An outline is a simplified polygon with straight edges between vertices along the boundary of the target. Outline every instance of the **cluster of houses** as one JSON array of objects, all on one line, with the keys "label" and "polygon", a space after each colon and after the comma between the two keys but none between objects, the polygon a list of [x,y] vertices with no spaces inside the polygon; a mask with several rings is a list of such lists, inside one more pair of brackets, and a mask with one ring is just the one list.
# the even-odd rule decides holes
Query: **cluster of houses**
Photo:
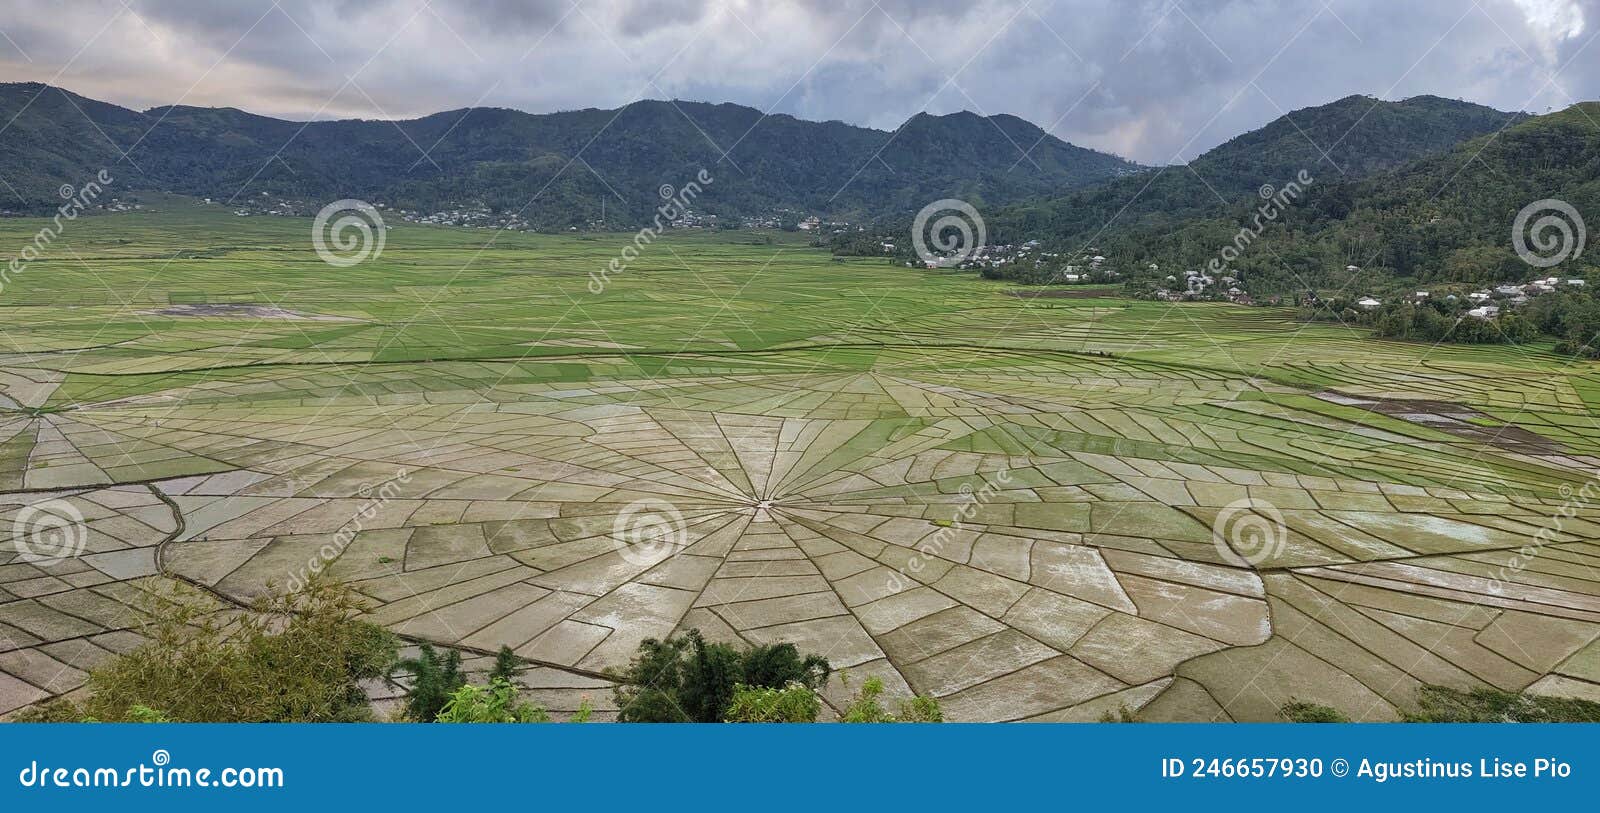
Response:
[{"label": "cluster of houses", "polygon": [[759,215],[745,216],[740,219],[740,227],[746,229],[782,229],[789,220],[789,214],[781,209],[779,212]]},{"label": "cluster of houses", "polygon": [[[535,231],[534,224],[517,212],[494,212],[484,205],[463,206],[432,212],[408,209],[393,209],[386,203],[375,203],[374,207],[382,212],[386,218],[394,218],[407,223],[502,230]],[[307,216],[319,210],[317,203],[277,198],[264,191],[259,198],[245,198],[235,203],[234,215],[241,217],[257,215]],[[670,225],[675,228],[709,228],[719,225],[716,216],[687,209]],[[762,218],[746,219],[745,226],[774,228],[787,221],[777,214]],[[609,227],[603,216],[599,219],[589,221],[583,229],[603,232]],[[215,205],[221,203],[205,197],[204,203]],[[581,231],[580,226],[570,226],[569,231]]]},{"label": "cluster of houses", "polygon": [[[987,245],[978,247],[962,265],[966,267],[981,267],[997,268],[1009,264],[1021,264],[1030,263],[1037,267],[1047,259],[1054,258],[1056,254],[1038,251],[1039,243],[1036,239],[1019,245],[1007,244]],[[1074,266],[1067,266],[1065,270],[1072,270]]]},{"label": "cluster of houses", "polygon": [[[532,230],[532,224],[515,213],[495,213],[483,206],[468,207],[431,212],[406,209],[390,210],[387,204],[378,203],[373,206],[405,222],[413,223],[471,228],[489,228],[503,230]],[[308,216],[318,210],[314,204],[280,199],[245,199],[235,207],[233,214],[239,217],[258,215],[293,216]],[[207,205],[215,202],[207,197],[204,201]],[[262,193],[264,197],[270,193]]]},{"label": "cluster of houses", "polygon": [[[146,209],[143,204],[125,202],[112,197],[109,201],[93,203],[87,207],[95,210],[111,212],[126,212]],[[0,218],[15,217],[36,217],[38,213],[0,208]]]},{"label": "cluster of houses", "polygon": [[[815,216],[811,216],[793,223],[798,230],[811,233],[819,236],[823,234],[840,235],[852,231],[860,232],[865,230],[865,226],[853,225],[846,221],[825,221]],[[769,228],[775,216],[769,215],[753,219],[745,218],[745,227]]]},{"label": "cluster of houses", "polygon": [[[434,225],[443,225],[473,228],[490,228],[506,230],[526,230],[532,228],[532,224],[515,212],[496,213],[484,206],[463,207],[433,212],[425,212],[402,209],[397,211],[401,219],[406,222]],[[384,204],[376,204],[377,208],[382,209],[386,208]]]},{"label": "cluster of houses", "polygon": [[[978,246],[957,263],[951,263],[949,258],[939,257],[918,258],[926,268],[955,267],[966,269],[997,269],[1008,266],[1016,266],[1035,271],[1054,272],[1050,279],[1054,283],[1085,283],[1111,280],[1118,276],[1117,272],[1104,266],[1108,259],[1091,249],[1067,263],[1059,252],[1041,251],[1039,241],[1031,240],[1020,244],[999,244]],[[883,242],[882,246],[884,253],[895,253],[896,243]],[[907,267],[915,266],[916,262],[906,262]]]},{"label": "cluster of houses", "polygon": [[[1059,251],[1041,251],[1037,239],[1024,243],[999,243],[995,245],[981,245],[957,265],[965,269],[1000,269],[1000,267],[1013,266],[1050,273],[1050,282],[1061,283],[1109,282],[1118,276],[1117,271],[1106,266],[1106,257],[1092,248],[1067,260]],[[922,258],[923,264],[930,269],[947,265],[945,258]],[[884,253],[894,253],[894,243],[883,243]]]},{"label": "cluster of houses", "polygon": [[[238,217],[246,217],[255,215],[296,216],[303,213],[302,207],[289,200],[272,197],[270,192],[262,192],[258,198],[245,197],[237,201],[233,214]],[[217,205],[216,201],[208,197],[203,199],[203,203],[209,205]]]},{"label": "cluster of houses", "polygon": [[1514,307],[1526,303],[1530,297],[1555,291],[1563,287],[1569,288],[1583,288],[1587,282],[1580,278],[1571,278],[1563,279],[1552,276],[1523,285],[1508,284],[1498,286],[1491,290],[1481,290],[1468,293],[1468,299],[1477,306],[1467,311],[1468,315],[1476,318],[1491,319],[1498,316],[1502,307]]},{"label": "cluster of houses", "polygon": [[[1483,319],[1497,318],[1504,309],[1514,308],[1528,302],[1531,297],[1565,288],[1570,289],[1582,288],[1587,284],[1584,279],[1551,276],[1524,284],[1503,284],[1490,289],[1479,290],[1468,293],[1466,297],[1473,307],[1465,312],[1468,317]],[[1382,300],[1372,296],[1365,296],[1357,301],[1356,305],[1363,310],[1375,310],[1383,305]],[[1431,292],[1423,290],[1415,292],[1406,299],[1413,304],[1420,304],[1431,300]],[[1458,297],[1452,293],[1443,299],[1452,303],[1458,301]]]},{"label": "cluster of houses", "polygon": [[101,209],[112,212],[126,212],[140,210],[145,208],[143,204],[133,203],[128,203],[113,197],[110,201],[100,206]]},{"label": "cluster of houses", "polygon": [[[1066,264],[1056,276],[1059,281],[1067,283],[1089,282],[1101,279],[1113,279],[1120,275],[1116,271],[1105,267],[1106,257],[1098,253],[1096,249],[1092,248],[1088,249],[1089,255],[1079,259],[1079,264]],[[1052,253],[1041,253],[1041,259],[1053,259],[1059,255]],[[1037,241],[1030,241],[1025,247],[1037,246]]]},{"label": "cluster of houses", "polygon": [[[1222,300],[1242,304],[1253,304],[1254,300],[1243,286],[1243,281],[1233,276],[1214,277],[1203,271],[1189,270],[1181,284],[1175,275],[1166,275],[1165,281],[1169,287],[1156,290],[1156,298],[1163,301]],[[1153,273],[1159,273],[1159,264],[1152,263],[1146,268]]]}]

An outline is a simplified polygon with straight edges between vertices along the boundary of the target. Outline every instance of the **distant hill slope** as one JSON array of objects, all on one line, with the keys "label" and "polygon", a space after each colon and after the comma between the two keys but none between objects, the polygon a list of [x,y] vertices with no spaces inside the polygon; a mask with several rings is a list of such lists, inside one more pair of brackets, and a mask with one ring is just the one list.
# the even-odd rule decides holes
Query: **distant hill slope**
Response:
[{"label": "distant hill slope", "polygon": [[1213,216],[1233,206],[1258,203],[1257,191],[1264,185],[1283,186],[1304,169],[1318,185],[1329,185],[1387,171],[1500,129],[1526,116],[1427,95],[1390,103],[1363,96],[1351,96],[1324,105],[1293,111],[1261,128],[1236,137],[1184,165],[1149,170],[1091,188],[997,212],[991,219],[1000,236],[1048,236],[1063,244],[1092,241],[1104,245],[1130,244],[1163,234],[1197,218]]},{"label": "distant hill slope", "polygon": [[1120,158],[1071,145],[1014,116],[919,115],[891,133],[834,122],[810,122],[732,104],[644,101],[616,110],[593,109],[537,115],[490,107],[456,110],[407,121],[289,122],[226,108],[165,107],[136,112],[35,83],[0,85],[0,122],[11,122],[0,138],[0,176],[12,189],[0,189],[0,208],[43,208],[57,206],[56,189],[109,167],[123,188],[145,188],[225,199],[241,194],[323,199],[353,197],[428,210],[475,203],[523,213],[538,226],[580,224],[600,217],[603,198],[609,223],[621,225],[645,221],[662,201],[656,192],[663,185],[682,186],[704,168],[714,177],[695,207],[715,215],[760,215],[782,208],[825,216],[861,219],[908,213],[938,198],[957,196],[994,206],[1079,188],[1143,168]]},{"label": "distant hill slope", "polygon": [[[1452,281],[1482,284],[1525,279],[1544,270],[1523,262],[1514,249],[1513,226],[1521,209],[1548,198],[1563,201],[1588,221],[1588,231],[1600,226],[1600,102],[1588,102],[1548,115],[1526,118],[1498,132],[1468,140],[1443,153],[1422,158],[1396,170],[1354,181],[1316,185],[1232,265],[1249,280],[1252,293],[1322,287],[1347,287],[1346,265],[1361,266],[1359,287]],[[1243,206],[1218,217],[1195,219],[1155,240],[1125,244],[1131,261],[1156,261],[1166,268],[1197,267],[1230,241],[1249,217]],[[1571,256],[1547,272],[1577,276],[1600,267],[1600,256],[1591,244],[1582,255]],[[1535,246],[1538,239],[1560,240],[1559,231],[1527,236],[1526,245]],[[1573,235],[1569,245],[1576,251],[1576,224],[1563,215]],[[1560,214],[1549,208],[1539,214]]]}]

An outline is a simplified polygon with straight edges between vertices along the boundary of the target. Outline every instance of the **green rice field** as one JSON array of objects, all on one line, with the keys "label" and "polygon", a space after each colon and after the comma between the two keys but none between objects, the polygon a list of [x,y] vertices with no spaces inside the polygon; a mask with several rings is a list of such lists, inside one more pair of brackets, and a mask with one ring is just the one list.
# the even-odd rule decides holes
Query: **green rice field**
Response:
[{"label": "green rice field", "polygon": [[[139,644],[139,595],[161,579],[181,579],[241,602],[324,569],[365,595],[372,619],[409,638],[487,654],[507,644],[532,665],[525,687],[553,712],[572,712],[587,694],[610,716],[609,676],[647,639],[695,627],[711,638],[748,643],[791,641],[857,676],[881,676],[892,695],[933,694],[951,720],[1093,720],[1125,708],[1151,720],[1273,720],[1290,700],[1331,706],[1358,720],[1395,720],[1425,683],[1600,699],[1600,366],[1529,347],[1378,342],[1358,328],[1296,322],[1290,309],[1132,301],[1109,289],[1030,299],[968,273],[902,268],[880,259],[836,259],[793,233],[669,231],[602,286],[591,284],[633,234],[540,235],[391,224],[379,254],[349,268],[326,264],[312,247],[310,219],[235,215],[221,208],[164,203],[158,210],[81,218],[0,290],[0,666],[0,714],[78,690],[95,664]],[[16,256],[48,221],[0,219],[0,261]],[[82,523],[38,536],[43,512]],[[837,683],[824,695],[835,713],[852,691]]]}]

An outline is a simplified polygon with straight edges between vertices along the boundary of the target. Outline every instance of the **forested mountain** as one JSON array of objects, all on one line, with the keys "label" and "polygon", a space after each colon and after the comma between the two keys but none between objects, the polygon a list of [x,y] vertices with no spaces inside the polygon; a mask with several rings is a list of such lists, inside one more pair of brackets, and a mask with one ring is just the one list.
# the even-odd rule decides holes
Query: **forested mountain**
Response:
[{"label": "forested mountain", "polygon": [[[1250,298],[1311,302],[1305,316],[1372,325],[1380,336],[1435,342],[1527,342],[1542,336],[1554,338],[1556,351],[1595,358],[1600,355],[1600,260],[1586,234],[1600,218],[1600,102],[1587,102],[1550,115],[1526,118],[1438,153],[1363,178],[1312,183],[1294,200],[1281,207],[1247,191],[1234,206],[1176,222],[1107,229],[1096,241],[1134,295],[1190,295],[1185,275],[1198,271],[1226,279],[1200,293],[1209,298],[1240,298],[1224,291],[1234,284]],[[984,269],[987,275],[1039,282],[1041,269]],[[1489,300],[1472,300],[1469,292],[1514,284]],[[1467,314],[1481,303],[1501,308],[1497,316]],[[1381,303],[1354,309],[1356,299],[1375,294]],[[1551,286],[1524,285],[1552,275],[1560,278]],[[1316,291],[1318,300],[1302,299],[1306,291]]]},{"label": "forested mountain", "polygon": [[917,115],[893,133],[832,122],[810,122],[732,104],[642,101],[617,110],[590,109],[539,115],[494,108],[462,109],[405,121],[284,121],[227,108],[166,107],[136,112],[37,83],[0,85],[0,121],[10,121],[0,139],[0,177],[9,185],[0,208],[36,210],[57,206],[59,185],[79,183],[107,167],[122,189],[150,189],[231,200],[243,194],[323,201],[349,197],[426,210],[477,204],[516,212],[541,227],[580,224],[600,219],[603,199],[608,222],[616,227],[643,222],[661,202],[660,186],[682,187],[704,169],[713,177],[694,205],[708,215],[763,215],[779,210],[858,220],[908,213],[937,198],[956,197],[995,206],[1078,188],[1142,168],[1123,159],[1067,144],[1015,116]]},{"label": "forested mountain", "polygon": [[1391,103],[1366,96],[1351,96],[1323,105],[1294,111],[1257,130],[1236,137],[1186,164],[1153,169],[1051,199],[1013,207],[991,217],[992,228],[1002,239],[1045,236],[1064,245],[1087,242],[1130,245],[1165,235],[1196,219],[1213,216],[1240,205],[1256,206],[1262,186],[1282,187],[1304,171],[1313,179],[1313,186],[1331,185],[1394,169],[1425,156],[1447,150],[1464,141],[1496,131],[1525,117],[1474,104],[1425,95]]},{"label": "forested mountain", "polygon": [[[1343,288],[1348,284],[1347,265],[1360,267],[1363,287],[1376,288],[1448,282],[1483,284],[1524,279],[1539,270],[1517,257],[1512,227],[1521,209],[1543,199],[1559,199],[1592,219],[1600,212],[1600,103],[1589,102],[1552,114],[1528,118],[1499,131],[1463,142],[1452,149],[1364,179],[1311,185],[1300,199],[1287,207],[1226,267],[1248,281],[1251,293],[1282,293],[1314,288]],[[1194,218],[1168,229],[1121,231],[1101,250],[1121,252],[1130,269],[1157,262],[1165,274],[1203,267],[1252,222],[1258,197],[1210,217]],[[1579,273],[1596,263],[1593,253],[1572,258],[1549,273]],[[1538,236],[1524,236],[1530,247]]]}]

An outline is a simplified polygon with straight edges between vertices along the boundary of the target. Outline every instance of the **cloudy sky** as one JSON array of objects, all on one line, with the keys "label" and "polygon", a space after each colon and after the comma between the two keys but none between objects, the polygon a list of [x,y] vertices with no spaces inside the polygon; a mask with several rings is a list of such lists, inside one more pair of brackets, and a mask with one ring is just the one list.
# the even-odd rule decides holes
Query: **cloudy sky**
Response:
[{"label": "cloudy sky", "polygon": [[1393,99],[1429,93],[1534,113],[1600,97],[1600,0],[876,0],[192,0],[6,0],[0,7],[0,81],[46,81],[88,96],[137,108],[174,103],[232,107],[289,118],[403,118],[479,104],[535,111],[618,106],[641,97],[733,101],[768,111],[891,129],[918,111],[1008,113],[1030,119],[1066,140],[1154,164],[1183,160],[1291,110],[1358,93]]}]

